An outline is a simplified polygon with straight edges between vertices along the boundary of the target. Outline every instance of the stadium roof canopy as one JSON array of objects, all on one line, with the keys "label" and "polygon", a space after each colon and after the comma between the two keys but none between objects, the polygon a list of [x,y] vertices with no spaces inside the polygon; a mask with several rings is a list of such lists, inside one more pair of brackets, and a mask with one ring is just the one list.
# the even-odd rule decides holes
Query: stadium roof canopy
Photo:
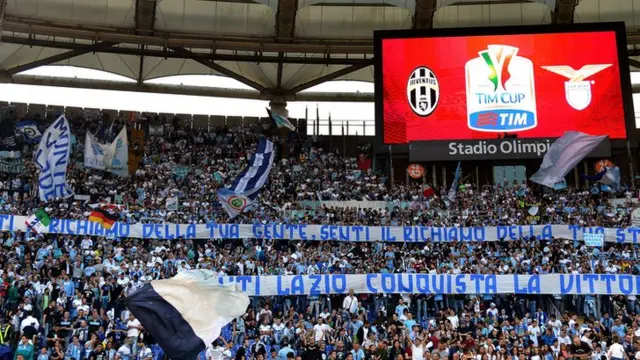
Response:
[{"label": "stadium roof canopy", "polygon": [[[373,81],[372,52],[372,31],[378,29],[434,28],[617,21],[625,21],[628,27],[630,44],[640,43],[636,23],[640,25],[640,0],[216,0],[0,0],[2,15],[0,54],[0,81],[16,83],[235,97],[271,100],[342,101],[372,101],[371,94],[328,94],[301,92],[325,81],[336,80]],[[39,66],[55,64],[91,68],[122,75],[136,81],[129,83],[121,83],[65,78],[49,78],[19,73]],[[232,77],[255,90],[240,90],[148,84],[146,80],[174,75],[211,74]],[[631,58],[631,64],[640,69],[640,62]],[[630,54],[635,55],[635,45],[630,45]]]}]

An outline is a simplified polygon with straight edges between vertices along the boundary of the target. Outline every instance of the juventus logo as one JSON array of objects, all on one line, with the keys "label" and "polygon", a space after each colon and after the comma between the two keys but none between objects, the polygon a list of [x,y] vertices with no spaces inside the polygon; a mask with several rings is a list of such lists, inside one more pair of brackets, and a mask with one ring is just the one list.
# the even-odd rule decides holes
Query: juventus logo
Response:
[{"label": "juventus logo", "polygon": [[439,100],[439,86],[438,81],[434,73],[429,68],[421,66],[415,69],[409,77],[407,87],[407,95],[409,104],[414,113],[422,117],[425,117],[431,114],[435,110]]}]

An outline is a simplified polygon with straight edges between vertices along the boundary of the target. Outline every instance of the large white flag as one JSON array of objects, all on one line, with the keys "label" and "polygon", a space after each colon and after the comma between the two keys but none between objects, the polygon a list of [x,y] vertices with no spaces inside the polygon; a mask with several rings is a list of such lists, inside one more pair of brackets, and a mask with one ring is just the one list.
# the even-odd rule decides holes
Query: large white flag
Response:
[{"label": "large white flag", "polygon": [[105,165],[107,170],[120,176],[124,177],[128,177],[128,144],[126,127],[125,125],[111,144],[110,144],[105,152]]},{"label": "large white flag", "polygon": [[105,153],[109,145],[104,145],[98,142],[93,135],[87,132],[85,137],[84,158],[84,166],[87,168],[91,168],[101,170],[105,170],[106,168],[104,160]]},{"label": "large white flag", "polygon": [[58,198],[67,198],[73,196],[74,192],[66,179],[66,173],[70,155],[71,145],[71,137],[70,128],[67,119],[62,115],[50,125],[44,133],[37,149],[34,161],[40,170],[39,181],[39,196],[41,201],[47,201]]},{"label": "large white flag", "polygon": [[196,359],[199,353],[211,346],[212,342],[220,336],[221,329],[235,318],[244,314],[249,304],[249,298],[247,294],[237,290],[235,284],[220,286],[217,274],[207,270],[182,271],[171,279],[151,281],[125,299],[125,303],[128,308],[151,334],[170,359]]},{"label": "large white flag", "polygon": [[563,181],[565,176],[572,169],[594,149],[608,136],[595,136],[573,131],[568,131],[561,137],[556,140],[545,155],[540,169],[531,177],[531,181],[553,188],[555,184]]}]

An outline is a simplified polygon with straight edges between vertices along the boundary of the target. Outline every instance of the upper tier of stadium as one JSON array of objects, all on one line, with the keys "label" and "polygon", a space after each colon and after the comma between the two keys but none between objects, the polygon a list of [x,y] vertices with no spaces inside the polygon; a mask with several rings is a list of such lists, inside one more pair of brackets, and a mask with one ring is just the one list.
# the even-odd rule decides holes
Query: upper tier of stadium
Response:
[{"label": "upper tier of stadium", "polygon": [[[203,95],[271,100],[342,101],[373,101],[372,93],[311,93],[302,91],[329,80],[373,81],[373,31],[385,29],[419,29],[485,26],[559,24],[616,21],[626,22],[632,68],[640,68],[636,55],[638,12],[634,11],[638,1],[619,0],[249,0],[1,0],[0,82]],[[128,83],[40,77],[20,73],[40,66],[54,64],[68,65],[101,70],[124,76],[136,81]],[[212,74],[230,77],[248,86],[251,90],[205,88],[148,84],[146,80],[184,74]]]}]

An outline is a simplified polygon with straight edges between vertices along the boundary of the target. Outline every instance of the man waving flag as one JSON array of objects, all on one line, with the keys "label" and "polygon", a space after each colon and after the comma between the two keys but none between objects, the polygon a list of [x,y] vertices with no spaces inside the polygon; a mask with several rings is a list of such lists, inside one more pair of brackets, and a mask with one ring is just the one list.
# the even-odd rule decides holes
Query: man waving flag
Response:
[{"label": "man waving flag", "polygon": [[236,290],[236,284],[220,285],[217,274],[207,270],[182,271],[171,279],[150,281],[124,300],[127,307],[150,333],[170,359],[183,359],[188,360],[197,359],[198,354],[210,346],[220,335],[222,328],[235,318],[244,314],[249,304],[249,298],[247,294]]}]

